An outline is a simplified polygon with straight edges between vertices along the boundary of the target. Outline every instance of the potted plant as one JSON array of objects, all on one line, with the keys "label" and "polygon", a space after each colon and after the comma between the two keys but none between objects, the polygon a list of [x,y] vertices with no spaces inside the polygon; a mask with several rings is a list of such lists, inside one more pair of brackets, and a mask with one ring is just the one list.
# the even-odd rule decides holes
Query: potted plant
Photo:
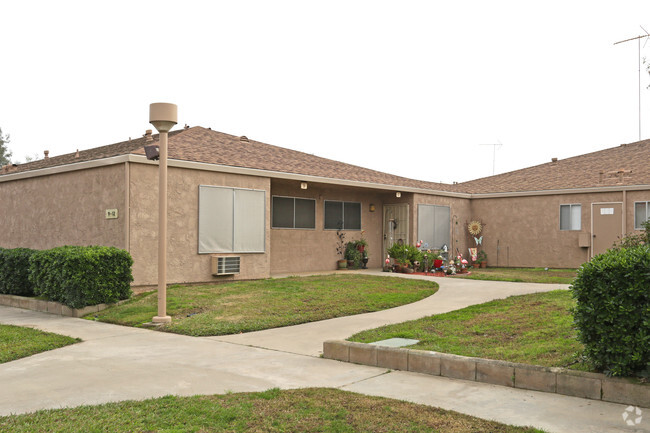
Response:
[{"label": "potted plant", "polygon": [[341,258],[337,262],[338,269],[347,269],[347,261],[344,257],[346,249],[346,246],[344,241],[345,237],[345,233],[343,233],[340,229],[336,231],[337,241],[336,247],[337,255]]},{"label": "potted plant", "polygon": [[356,269],[360,266],[363,256],[357,247],[357,241],[353,242],[348,242],[346,245],[345,252],[344,256],[347,261],[348,268],[352,268]]},{"label": "potted plant", "polygon": [[480,267],[482,268],[486,268],[487,266],[487,255],[484,250],[480,250],[477,255],[477,262],[480,263]]}]

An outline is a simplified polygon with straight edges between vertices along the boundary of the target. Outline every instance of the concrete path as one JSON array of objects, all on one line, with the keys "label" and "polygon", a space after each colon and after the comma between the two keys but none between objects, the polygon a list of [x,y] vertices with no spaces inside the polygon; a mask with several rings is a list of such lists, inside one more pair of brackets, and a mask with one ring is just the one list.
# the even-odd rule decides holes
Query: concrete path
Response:
[{"label": "concrete path", "polygon": [[482,281],[444,277],[438,278],[416,275],[386,273],[374,271],[347,271],[346,273],[360,273],[401,278],[433,280],[441,286],[435,295],[414,303],[382,311],[332,319],[292,326],[229,336],[207,337],[215,340],[266,348],[294,353],[316,356],[322,354],[322,342],[331,339],[345,339],[358,332],[389,324],[397,323],[456,310],[464,307],[510,296],[561,289],[568,289],[569,285],[561,284],[506,283],[494,281]]},{"label": "concrete path", "polygon": [[[314,349],[326,339],[347,337],[351,333],[383,323],[390,323],[457,308],[461,306],[511,294],[537,291],[541,287],[507,283],[474,282],[441,278],[441,291],[428,300],[380,313],[366,314],[367,321],[344,318],[320,322],[320,327],[313,324],[283,328],[286,332],[284,339],[279,330],[256,333],[259,338],[239,341],[235,338],[249,338],[247,333],[227,339],[218,337],[196,338],[69,318],[0,306],[0,322],[32,327],[82,338],[82,343],[0,365],[0,415],[29,412],[40,409],[92,404],[131,399],[142,399],[170,394],[186,395],[265,390],[269,388],[334,387],[346,390],[401,399],[449,409],[510,424],[531,425],[553,432],[611,432],[650,431],[650,409],[646,410],[642,423],[632,428],[623,423],[622,414],[626,406],[576,398],[403,372],[388,372],[384,369],[338,362],[312,356],[321,349]],[[545,291],[558,287],[541,286]]]}]

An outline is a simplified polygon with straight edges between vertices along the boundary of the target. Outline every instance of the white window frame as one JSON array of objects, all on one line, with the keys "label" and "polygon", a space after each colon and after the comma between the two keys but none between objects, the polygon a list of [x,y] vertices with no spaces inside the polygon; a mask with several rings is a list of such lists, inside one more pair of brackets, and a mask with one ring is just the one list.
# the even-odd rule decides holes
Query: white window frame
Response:
[{"label": "white window frame", "polygon": [[[223,186],[205,185],[199,185],[198,224],[198,254],[233,253],[239,254],[246,253],[264,253],[266,245],[266,213],[267,206],[266,201],[266,191],[264,190]],[[220,249],[208,248],[206,240],[202,236],[209,236],[214,229],[215,222],[204,219],[209,217],[207,208],[202,208],[201,199],[201,189],[219,189],[227,191],[232,191],[233,196],[231,209],[226,209],[225,213],[232,212],[232,226],[231,230],[232,242],[232,248],[222,248]],[[242,231],[238,224],[238,219],[241,221],[241,216],[238,218],[237,191],[246,191],[262,193],[261,200],[261,215],[257,215],[259,224],[261,224],[261,230],[257,227],[259,238],[254,242],[262,248],[235,248],[242,243],[237,238],[237,233]],[[250,218],[255,216],[247,213],[246,217]]]},{"label": "white window frame", "polygon": [[[580,231],[582,227],[582,205],[579,203],[571,203],[569,204],[560,204],[559,217],[559,226],[561,231]],[[569,206],[569,228],[562,228],[562,206]],[[578,228],[574,227],[572,223],[573,211],[574,206],[580,208],[580,216],[578,220]]]},{"label": "white window frame", "polygon": [[[299,197],[283,196],[273,195],[271,202],[271,228],[274,229],[299,230],[316,230],[316,200],[311,198]],[[294,206],[293,223],[293,227],[278,227],[273,225],[274,198],[282,198],[293,199]],[[296,221],[296,207],[295,205],[296,199],[301,200],[305,200],[312,201],[314,205],[314,226],[309,228],[301,227],[295,227]]]},{"label": "white window frame", "polygon": [[[326,225],[327,222],[325,216],[326,211],[327,203],[342,203],[342,218],[343,226],[340,230],[353,231],[361,231],[363,226],[362,213],[362,202],[356,202],[336,200],[324,200],[323,213],[323,224],[324,230],[339,230],[338,228],[328,228]],[[345,203],[350,204],[359,204],[359,228],[345,228]]]},{"label": "white window frame", "polygon": [[[650,219],[650,201],[641,201],[637,202],[634,202],[634,219],[635,217],[634,225],[634,229],[637,230],[643,230],[643,227],[640,225],[649,219]],[[644,203],[646,207],[646,219],[642,221],[637,221],[636,214],[636,210],[637,204],[641,204]]]}]

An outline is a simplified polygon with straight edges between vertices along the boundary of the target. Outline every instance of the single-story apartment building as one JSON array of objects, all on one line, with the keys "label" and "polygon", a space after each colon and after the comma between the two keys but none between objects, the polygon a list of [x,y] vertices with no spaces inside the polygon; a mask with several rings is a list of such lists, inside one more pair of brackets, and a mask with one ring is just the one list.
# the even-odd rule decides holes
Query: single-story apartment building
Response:
[{"label": "single-story apartment building", "polygon": [[[369,252],[369,267],[382,267],[387,248],[397,241],[413,244],[422,239],[427,247],[439,249],[444,245],[467,256],[467,248],[477,246],[466,225],[475,219],[483,224],[481,248],[487,252],[489,266],[529,266],[576,267],[595,254],[605,251],[618,238],[639,229],[650,213],[650,139],[499,175],[453,185],[408,179],[200,127],[187,127],[169,133],[168,190],[168,281],[176,283],[261,278],[279,274],[335,269],[337,232],[340,227],[348,240],[367,239]],[[0,247],[45,249],[61,245],[107,245],[129,250],[134,260],[134,285],[155,285],[157,280],[158,162],[147,160],[143,146],[157,143],[158,136],[148,131],[143,137],[114,144],[22,164],[3,167],[0,173],[0,200],[3,209],[0,221]]]}]

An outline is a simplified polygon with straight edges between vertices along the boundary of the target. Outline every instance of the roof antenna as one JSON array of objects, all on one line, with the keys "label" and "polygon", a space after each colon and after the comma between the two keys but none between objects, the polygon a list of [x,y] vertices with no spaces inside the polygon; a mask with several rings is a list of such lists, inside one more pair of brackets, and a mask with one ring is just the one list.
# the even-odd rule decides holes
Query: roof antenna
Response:
[{"label": "roof antenna", "polygon": [[647,34],[641,35],[614,43],[614,45],[629,41],[636,40],[638,41],[638,70],[639,92],[638,100],[639,132],[639,141],[641,141],[641,62],[640,51],[641,49],[640,40],[644,38],[647,40],[644,43],[644,49],[647,42],[650,37],[650,33],[647,32],[646,29],[640,26],[642,30]]},{"label": "roof antenna", "polygon": [[502,146],[502,142],[501,144],[500,140],[497,140],[498,143],[494,144],[478,144],[480,145],[493,146],[493,175],[495,175],[495,167],[496,151],[496,147],[498,146]]}]

